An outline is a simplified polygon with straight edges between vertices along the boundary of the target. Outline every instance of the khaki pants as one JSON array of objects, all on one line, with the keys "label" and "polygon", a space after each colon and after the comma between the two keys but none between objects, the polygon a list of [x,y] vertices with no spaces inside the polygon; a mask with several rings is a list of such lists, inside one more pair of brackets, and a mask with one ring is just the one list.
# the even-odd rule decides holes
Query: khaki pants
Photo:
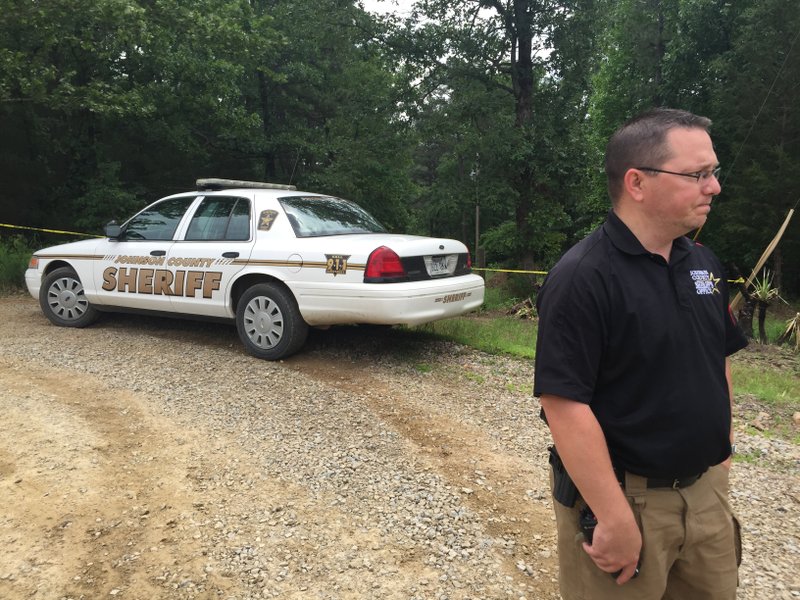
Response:
[{"label": "khaki pants", "polygon": [[728,470],[721,466],[710,468],[696,483],[685,489],[655,488],[647,489],[643,478],[627,473],[625,491],[642,532],[643,544],[640,560],[640,576],[619,587],[611,574],[601,571],[582,548],[583,536],[578,525],[579,511],[586,505],[580,497],[572,509],[554,501],[557,523],[561,594],[565,600],[735,600],[741,547],[738,524],[728,502]]}]

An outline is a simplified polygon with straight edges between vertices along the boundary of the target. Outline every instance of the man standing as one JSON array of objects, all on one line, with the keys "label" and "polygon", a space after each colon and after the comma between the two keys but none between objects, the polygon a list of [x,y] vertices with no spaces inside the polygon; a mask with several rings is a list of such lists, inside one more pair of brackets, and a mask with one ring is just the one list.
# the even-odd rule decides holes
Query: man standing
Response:
[{"label": "man standing", "polygon": [[552,453],[561,589],[564,599],[734,600],[737,586],[738,526],[728,503],[728,473],[732,451],[730,355],[747,345],[728,308],[728,291],[721,264],[709,250],[683,236],[705,224],[714,196],[720,192],[718,163],[708,131],[710,120],[682,111],[658,108],[626,122],[611,138],[606,148],[606,170],[612,209],[603,225],[568,251],[547,276],[537,300],[539,318],[534,393],[539,398],[556,447]]}]

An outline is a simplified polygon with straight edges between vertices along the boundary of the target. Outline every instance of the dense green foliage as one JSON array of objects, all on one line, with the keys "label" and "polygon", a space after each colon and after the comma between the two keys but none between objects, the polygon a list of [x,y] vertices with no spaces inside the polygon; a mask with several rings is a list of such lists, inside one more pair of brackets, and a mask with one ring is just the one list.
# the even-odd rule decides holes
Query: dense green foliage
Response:
[{"label": "dense green foliage", "polygon": [[[371,15],[353,0],[0,0],[0,171],[6,175],[0,193],[0,223],[95,232],[110,218],[122,219],[162,195],[191,188],[198,176],[270,180],[348,197],[364,205],[391,229],[454,237],[485,250],[488,262],[518,268],[549,268],[563,250],[601,220],[608,209],[601,168],[605,139],[618,124],[642,109],[658,105],[682,107],[711,117],[724,189],[699,239],[715,249],[734,275],[747,274],[800,195],[800,2],[777,0],[418,0],[409,17]],[[800,294],[800,224],[793,222],[769,265],[783,294]]]},{"label": "dense green foliage", "polygon": [[24,283],[24,272],[27,267],[31,255],[31,251],[24,239],[20,236],[11,236],[7,238],[0,238],[0,293],[6,293],[12,291],[16,291],[23,287]]},{"label": "dense green foliage", "polygon": [[192,188],[197,177],[211,176],[288,181],[345,195],[366,205],[389,225],[404,226],[411,149],[396,118],[392,69],[379,45],[370,42],[379,25],[355,7],[333,0],[312,3],[216,0],[139,1],[135,0],[45,0],[1,0],[0,13],[0,169],[9,175],[0,194],[5,221],[93,231],[111,218],[121,218],[162,195]]}]

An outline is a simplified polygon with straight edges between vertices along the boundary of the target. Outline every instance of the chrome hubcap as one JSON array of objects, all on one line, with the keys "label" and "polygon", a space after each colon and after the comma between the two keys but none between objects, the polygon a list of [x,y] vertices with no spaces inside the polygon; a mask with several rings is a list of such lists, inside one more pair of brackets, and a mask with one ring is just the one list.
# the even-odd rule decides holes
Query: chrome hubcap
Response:
[{"label": "chrome hubcap", "polygon": [[75,320],[79,318],[85,313],[88,308],[89,304],[84,295],[84,291],[81,283],[76,279],[66,277],[58,279],[52,283],[48,291],[48,304],[53,313],[62,319],[69,321]]},{"label": "chrome hubcap", "polygon": [[284,331],[284,318],[278,305],[269,297],[260,296],[254,298],[246,305],[244,313],[244,328],[247,336],[253,344],[263,349],[270,349],[281,341]]}]

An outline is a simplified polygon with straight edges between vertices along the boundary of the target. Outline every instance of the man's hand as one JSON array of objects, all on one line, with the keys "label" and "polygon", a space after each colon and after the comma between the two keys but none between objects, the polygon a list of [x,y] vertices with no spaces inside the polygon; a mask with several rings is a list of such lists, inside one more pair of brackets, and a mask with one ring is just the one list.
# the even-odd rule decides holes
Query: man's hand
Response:
[{"label": "man's hand", "polygon": [[584,543],[583,548],[601,570],[610,573],[620,573],[616,580],[619,585],[626,583],[634,576],[638,565],[642,542],[641,535],[632,513],[628,512],[619,524],[610,525],[608,521],[599,521],[595,527],[592,544]]}]

